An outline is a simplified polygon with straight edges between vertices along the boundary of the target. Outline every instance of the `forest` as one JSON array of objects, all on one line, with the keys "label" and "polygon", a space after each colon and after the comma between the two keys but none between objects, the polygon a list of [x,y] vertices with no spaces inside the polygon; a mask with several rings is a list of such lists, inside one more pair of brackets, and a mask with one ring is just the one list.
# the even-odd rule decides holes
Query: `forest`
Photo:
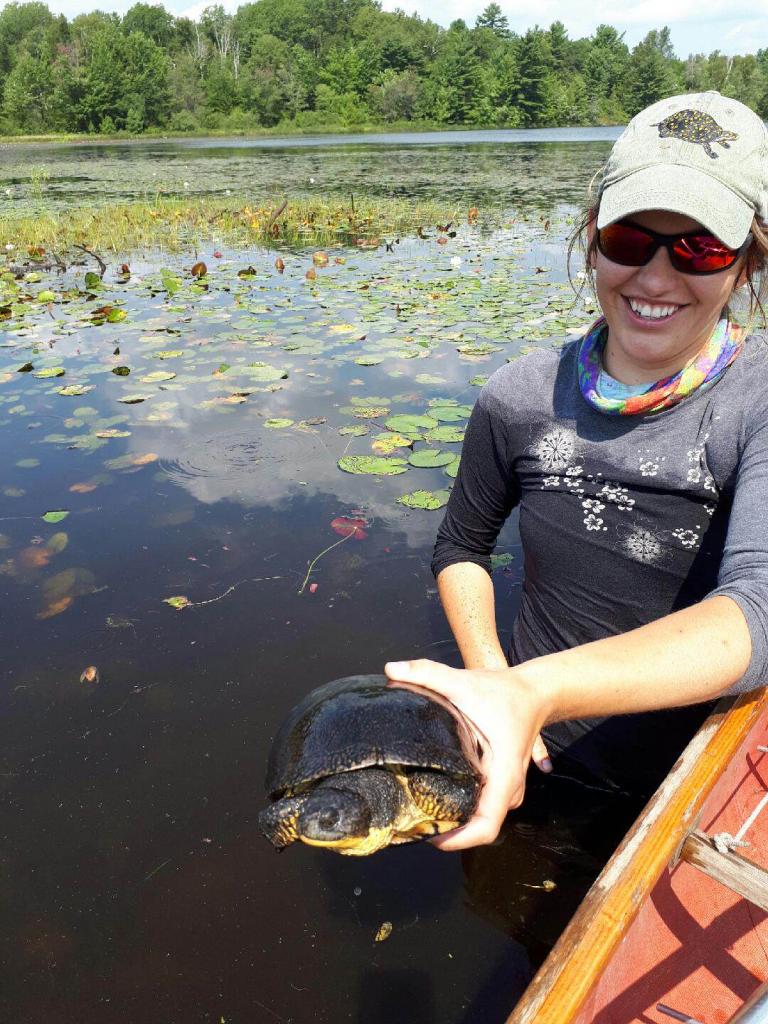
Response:
[{"label": "forest", "polygon": [[384,12],[375,0],[257,0],[229,13],[219,4],[206,7],[198,20],[174,16],[162,6],[137,2],[123,15],[94,11],[68,19],[36,1],[7,4],[0,12],[0,133],[8,136],[65,133],[117,134],[288,131],[365,128],[374,126],[523,128],[620,124],[651,102],[676,93],[713,89],[743,101],[764,117],[768,116],[768,49],[737,57],[720,53],[676,55],[666,26],[652,31],[632,49],[614,27],[601,24],[589,38],[571,39],[561,21],[514,34],[499,4],[490,3],[471,26],[458,19],[447,28],[402,11]]}]

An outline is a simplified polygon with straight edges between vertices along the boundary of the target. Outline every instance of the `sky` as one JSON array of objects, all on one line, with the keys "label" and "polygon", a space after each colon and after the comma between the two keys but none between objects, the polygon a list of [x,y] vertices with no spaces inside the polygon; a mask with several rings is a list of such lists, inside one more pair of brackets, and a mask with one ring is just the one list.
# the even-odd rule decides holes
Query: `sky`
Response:
[{"label": "sky", "polygon": [[[508,19],[510,28],[519,33],[537,24],[546,28],[555,19],[563,22],[571,38],[588,37],[600,23],[610,24],[625,34],[625,42],[632,47],[651,29],[669,26],[677,55],[684,58],[695,52],[709,53],[717,49],[729,55],[751,53],[768,46],[768,7],[760,0],[636,0],[630,3],[623,0],[538,0],[533,16],[531,0],[497,0]],[[381,0],[384,10],[402,9],[446,26],[455,18],[463,18],[470,26],[489,0]],[[99,8],[124,13],[134,0],[47,0],[50,10],[69,16]],[[196,17],[207,3],[197,1],[192,5],[186,0],[167,0],[163,6],[174,14]],[[222,0],[224,7],[234,12],[243,0]]]}]

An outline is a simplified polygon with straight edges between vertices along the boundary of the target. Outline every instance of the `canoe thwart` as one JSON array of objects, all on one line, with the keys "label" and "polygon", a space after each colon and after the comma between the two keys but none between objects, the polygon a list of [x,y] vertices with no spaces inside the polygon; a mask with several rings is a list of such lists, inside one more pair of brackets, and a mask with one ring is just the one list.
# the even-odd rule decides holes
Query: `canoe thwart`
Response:
[{"label": "canoe thwart", "polygon": [[681,852],[681,859],[752,903],[768,913],[768,871],[735,851],[720,852],[713,844],[712,838],[697,830],[690,833],[685,839]]}]

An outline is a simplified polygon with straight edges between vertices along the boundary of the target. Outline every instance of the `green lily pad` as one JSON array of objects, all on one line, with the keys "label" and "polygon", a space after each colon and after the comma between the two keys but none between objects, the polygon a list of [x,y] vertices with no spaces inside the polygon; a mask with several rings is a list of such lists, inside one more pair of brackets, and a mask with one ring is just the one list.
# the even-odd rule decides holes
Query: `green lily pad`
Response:
[{"label": "green lily pad", "polygon": [[145,401],[153,397],[153,394],[148,394],[134,393],[136,394],[131,394],[120,397],[116,400],[124,404],[137,404]]},{"label": "green lily pad", "polygon": [[347,415],[352,415],[356,418],[365,419],[376,419],[385,416],[389,413],[389,406],[364,406],[353,406],[343,407],[340,411]]},{"label": "green lily pad", "polygon": [[139,378],[139,381],[143,383],[157,383],[172,380],[177,376],[176,373],[168,371],[155,371]]},{"label": "green lily pad", "polygon": [[127,311],[119,308],[112,308],[106,316],[106,321],[109,323],[116,323],[121,322],[127,318]]},{"label": "green lily pad", "polygon": [[361,424],[355,424],[342,427],[338,431],[340,435],[360,436],[364,436],[368,434],[370,430],[370,428]]},{"label": "green lily pad", "polygon": [[52,524],[56,524],[62,521],[70,514],[68,510],[52,510],[45,513],[41,518],[46,522]]},{"label": "green lily pad", "polygon": [[439,421],[448,423],[455,422],[469,417],[472,411],[470,406],[464,405],[458,405],[454,406],[430,407],[430,415]]},{"label": "green lily pad", "polygon": [[281,418],[277,417],[265,420],[264,426],[271,429],[280,429],[289,427],[294,424],[294,420],[289,418]]},{"label": "green lily pad", "polygon": [[458,443],[463,441],[465,431],[464,427],[459,427],[448,425],[444,425],[430,431],[425,435],[425,439],[430,443]]},{"label": "green lily pad", "polygon": [[90,291],[100,288],[103,282],[101,277],[96,272],[90,271],[86,272],[84,280],[86,289]]},{"label": "green lily pad", "polygon": [[507,552],[503,553],[491,555],[491,571],[501,568],[503,568],[510,564],[514,559],[514,556]]},{"label": "green lily pad", "polygon": [[181,357],[184,353],[184,350],[161,350],[153,354],[155,358],[164,359],[162,360]]},{"label": "green lily pad", "polygon": [[94,389],[94,385],[72,384],[58,389],[57,393],[63,396],[70,397],[79,396],[87,393]]},{"label": "green lily pad", "polygon": [[49,367],[33,372],[33,377],[41,379],[45,379],[59,377],[65,375],[65,369],[62,367]]},{"label": "green lily pad", "polygon": [[359,356],[354,360],[355,364],[363,366],[376,366],[383,362],[383,359],[379,357],[369,356]]},{"label": "green lily pad", "polygon": [[487,382],[489,377],[482,375],[476,375],[469,379],[468,383],[472,386],[479,387],[483,387]]},{"label": "green lily pad", "polygon": [[399,475],[407,471],[408,467],[406,460],[399,458],[395,458],[371,456],[344,456],[338,460],[338,467],[345,472],[358,475]]},{"label": "green lily pad", "polygon": [[456,456],[452,462],[446,465],[443,471],[445,475],[451,478],[455,478],[458,472],[460,461],[460,457]]},{"label": "green lily pad", "polygon": [[245,373],[255,381],[264,382],[270,382],[287,378],[288,376],[288,371],[262,362],[257,362],[239,368],[241,372]]},{"label": "green lily pad", "polygon": [[447,466],[455,461],[456,457],[454,453],[437,449],[422,449],[412,453],[408,458],[409,464],[417,468],[437,468]]},{"label": "green lily pad", "polygon": [[385,425],[391,430],[408,436],[415,440],[421,440],[425,431],[438,427],[438,421],[431,416],[419,415],[400,414],[389,417],[385,420]]},{"label": "green lily pad", "polygon": [[36,297],[38,301],[45,303],[49,303],[55,301],[56,295],[52,290],[47,289],[39,292]]},{"label": "green lily pad", "polygon": [[441,490],[434,492],[423,490],[418,490],[401,496],[396,499],[396,502],[410,508],[414,509],[437,510],[447,504],[450,492],[447,490]]}]

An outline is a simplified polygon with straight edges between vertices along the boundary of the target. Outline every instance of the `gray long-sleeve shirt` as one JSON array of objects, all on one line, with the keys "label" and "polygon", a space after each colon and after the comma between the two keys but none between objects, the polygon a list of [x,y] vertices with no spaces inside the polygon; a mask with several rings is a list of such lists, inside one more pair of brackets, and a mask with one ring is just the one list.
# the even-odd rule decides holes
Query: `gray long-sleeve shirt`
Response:
[{"label": "gray long-sleeve shirt", "polygon": [[449,564],[470,561],[490,569],[490,554],[510,510],[519,505],[525,574],[521,605],[512,632],[510,659],[515,663],[627,631],[716,594],[730,596],[744,612],[752,638],[752,659],[746,674],[731,691],[747,690],[768,682],[768,345],[754,336],[713,388],[693,394],[668,410],[648,416],[611,416],[595,410],[582,397],[576,377],[577,343],[556,351],[537,351],[496,371],[480,393],[467,430],[459,471],[437,538],[432,566],[436,575]]}]

